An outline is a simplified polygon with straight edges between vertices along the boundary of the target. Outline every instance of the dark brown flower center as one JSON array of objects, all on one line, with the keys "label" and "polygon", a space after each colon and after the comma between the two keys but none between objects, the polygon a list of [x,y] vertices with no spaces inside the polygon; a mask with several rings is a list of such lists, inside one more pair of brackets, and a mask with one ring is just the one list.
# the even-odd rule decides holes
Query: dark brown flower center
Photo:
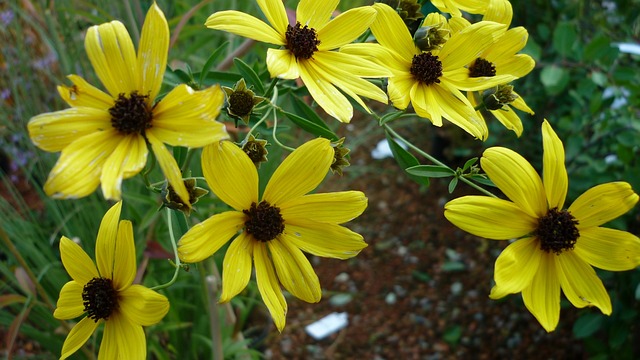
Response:
[{"label": "dark brown flower center", "polygon": [[317,46],[321,43],[317,38],[316,30],[307,26],[302,27],[299,21],[295,26],[288,25],[285,35],[286,39],[286,43],[285,47],[294,54],[297,59],[310,59],[316,51],[319,51]]},{"label": "dark brown flower center", "polygon": [[262,201],[257,205],[253,202],[249,210],[242,210],[248,217],[245,223],[246,232],[252,235],[256,239],[260,241],[265,242],[272,240],[284,231],[284,220],[281,215],[279,208],[271,205],[267,201]]},{"label": "dark brown flower center", "polygon": [[230,113],[239,117],[243,117],[249,115],[253,109],[254,105],[254,97],[251,93],[244,91],[234,91],[229,97],[229,108]]},{"label": "dark brown flower center", "polygon": [[440,83],[439,78],[443,75],[442,70],[442,64],[438,57],[431,54],[431,52],[424,52],[418,55],[414,55],[410,71],[416,80],[427,85],[430,85],[434,83]]},{"label": "dark brown flower center", "polygon": [[578,222],[573,215],[566,210],[559,210],[555,208],[549,210],[545,216],[538,219],[538,226],[534,233],[540,242],[540,249],[548,253],[551,252],[558,254],[565,250],[572,250],[579,236],[579,231],[577,228]]},{"label": "dark brown flower center", "polygon": [[496,75],[496,69],[494,64],[487,60],[482,58],[477,58],[469,67],[469,77],[492,77]]},{"label": "dark brown flower center", "polygon": [[122,134],[135,134],[133,133],[144,134],[144,130],[151,128],[152,113],[147,104],[148,95],[140,95],[136,90],[127,96],[121,92],[113,107],[108,110],[111,116],[111,125]]},{"label": "dark brown flower center", "polygon": [[118,295],[116,290],[114,289],[112,280],[105,278],[93,278],[84,286],[82,294],[84,309],[88,317],[92,319],[96,322],[101,319],[107,320],[114,310],[118,309]]}]

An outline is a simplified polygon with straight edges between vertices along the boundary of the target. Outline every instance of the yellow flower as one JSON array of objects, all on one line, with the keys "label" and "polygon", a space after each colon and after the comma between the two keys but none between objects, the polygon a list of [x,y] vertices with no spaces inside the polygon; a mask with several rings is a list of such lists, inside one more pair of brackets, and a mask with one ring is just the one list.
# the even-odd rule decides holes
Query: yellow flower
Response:
[{"label": "yellow flower", "polygon": [[513,80],[513,76],[506,74],[486,77],[479,81],[469,77],[467,66],[499,36],[506,30],[504,25],[491,22],[482,22],[471,25],[455,33],[438,49],[426,52],[421,51],[414,43],[409,31],[395,11],[387,5],[377,3],[372,6],[378,11],[376,19],[371,25],[371,29],[380,45],[374,44],[355,44],[345,47],[340,51],[372,56],[390,68],[394,75],[389,80],[388,91],[390,99],[395,107],[401,109],[407,108],[410,101],[417,115],[430,119],[435,126],[442,126],[442,118],[445,118],[477,138],[485,140],[487,133],[486,123],[477,115],[469,101],[460,90],[481,90]]},{"label": "yellow flower", "polygon": [[[508,129],[514,131],[519,138],[523,131],[523,127],[522,122],[518,115],[512,108],[512,107],[524,112],[534,115],[534,111],[529,107],[521,96],[513,90],[513,86],[509,85],[500,85],[493,89],[486,90],[482,94],[482,101],[478,101],[474,92],[468,92],[467,95],[471,104],[475,107],[482,105],[503,125]],[[478,111],[479,116],[482,116],[481,111]]]},{"label": "yellow flower", "polygon": [[334,158],[334,151],[328,139],[315,139],[304,144],[289,155],[277,169],[268,183],[260,200],[258,194],[258,175],[255,165],[243,151],[230,141],[224,141],[204,147],[202,159],[203,173],[212,191],[235,210],[217,214],[191,228],[179,241],[178,250],[181,259],[186,262],[197,262],[207,258],[217,251],[242,229],[229,246],[223,264],[221,302],[227,302],[243,290],[250,279],[253,259],[259,291],[279,331],[284,328],[287,305],[280,288],[280,284],[294,296],[308,302],[318,302],[321,297],[321,288],[316,274],[302,251],[318,256],[346,259],[357,255],[366,245],[362,236],[340,225],[360,215],[367,206],[367,199],[361,191],[350,191],[304,195],[317,187],[326,175]]},{"label": "yellow flower", "polygon": [[136,261],[132,226],[130,221],[124,220],[119,221],[122,203],[118,202],[107,212],[102,220],[97,237],[95,250],[97,267],[81,247],[66,237],[61,237],[60,250],[62,263],[73,280],[66,283],[61,290],[54,316],[58,319],[73,319],[85,314],[86,316],[75,325],[67,337],[62,348],[61,359],[69,357],[83,345],[101,323],[105,324],[99,355],[99,359],[146,359],[146,341],[143,326],[149,326],[157,323],[165,316],[169,309],[169,303],[166,297],[141,285],[132,285],[136,272]]},{"label": "yellow flower", "polygon": [[640,264],[640,238],[623,231],[601,227],[605,223],[618,217],[634,207],[639,198],[627,182],[612,182],[593,187],[578,197],[568,209],[563,208],[568,186],[563,145],[547,121],[542,124],[543,142],[543,175],[542,180],[530,164],[518,154],[506,148],[496,147],[486,149],[480,163],[489,177],[511,201],[484,196],[467,196],[452,200],[445,205],[445,217],[459,228],[478,236],[496,240],[517,239],[502,252],[496,261],[494,279],[496,283],[489,296],[495,300],[508,294],[522,292],[522,297],[527,308],[548,332],[553,331],[558,324],[560,311],[560,288],[575,307],[596,306],[607,316],[612,312],[611,302],[607,292],[592,266],[605,270],[620,271],[633,269]]},{"label": "yellow flower", "polygon": [[509,26],[513,16],[513,11],[509,0],[432,0],[432,4],[435,6],[441,11],[449,13],[454,17],[458,17],[462,16],[461,10],[471,14],[482,14],[483,16],[482,21],[495,21]]},{"label": "yellow flower", "polygon": [[217,86],[198,92],[185,85],[179,85],[158,102],[153,103],[160,90],[166,65],[169,42],[169,30],[165,17],[155,2],[147,14],[143,27],[137,56],[130,36],[123,24],[116,21],[89,28],[85,40],[85,48],[96,73],[107,90],[108,94],[93,86],[77,75],[68,76],[74,86],[58,86],[59,95],[72,107],[65,110],[38,115],[30,120],[28,128],[32,141],[43,150],[53,152],[63,151],[44,187],[46,194],[58,198],[77,198],[89,195],[101,184],[103,194],[106,199],[121,199],[121,180],[134,176],[145,166],[148,152],[147,145],[151,148],[165,176],[186,204],[189,198],[178,165],[163,143],[173,146],[199,147],[227,137],[223,124],[214,121],[224,100],[224,94]]},{"label": "yellow flower", "polygon": [[271,76],[286,79],[301,79],[316,102],[331,116],[343,122],[349,122],[353,114],[353,109],[348,99],[338,91],[336,87],[359,103],[364,109],[369,111],[360,96],[364,96],[387,104],[387,98],[383,91],[363,78],[387,77],[391,74],[384,67],[357,56],[331,51],[353,41],[365,31],[374,19],[376,14],[375,10],[368,6],[351,9],[330,20],[331,15],[338,5],[339,0],[318,1],[314,0],[301,0],[296,11],[297,20],[295,24],[289,24],[283,2],[279,0],[257,0],[258,4],[271,26],[252,16],[236,11],[219,11],[210,16],[205,24],[209,28],[225,31],[266,43],[284,46],[284,49],[269,49],[267,53],[267,66]]}]

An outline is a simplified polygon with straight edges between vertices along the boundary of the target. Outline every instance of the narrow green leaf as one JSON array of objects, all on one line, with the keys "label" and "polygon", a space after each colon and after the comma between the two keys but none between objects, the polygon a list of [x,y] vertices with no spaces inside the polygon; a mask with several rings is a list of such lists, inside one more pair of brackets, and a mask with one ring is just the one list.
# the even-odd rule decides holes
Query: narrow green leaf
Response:
[{"label": "narrow green leaf", "polygon": [[454,177],[451,181],[448,186],[448,189],[449,193],[453,193],[458,183],[458,177]]},{"label": "narrow green leaf", "polygon": [[292,100],[291,104],[296,113],[303,115],[307,119],[317,125],[331,131],[324,121],[313,108],[308,105],[301,99],[297,96],[291,96]]},{"label": "narrow green leaf", "polygon": [[467,177],[480,184],[489,186],[494,187],[496,187],[496,185],[489,179],[482,175],[472,175]]},{"label": "narrow green leaf", "polygon": [[281,111],[286,117],[297,125],[304,130],[314,135],[326,138],[333,141],[338,140],[338,136],[334,132],[315,123],[309,120],[295,114],[285,111]]},{"label": "narrow green leaf", "polygon": [[379,122],[379,125],[382,126],[385,124],[398,118],[404,114],[404,111],[396,111],[382,116]]},{"label": "narrow green leaf", "polygon": [[255,71],[247,64],[238,58],[234,58],[233,61],[241,75],[244,77],[248,84],[255,86],[256,91],[260,94],[264,93],[265,90],[262,81]]},{"label": "narrow green leaf", "polygon": [[228,41],[225,41],[222,45],[212,52],[212,53],[207,60],[202,69],[199,78],[199,83],[202,87],[203,85],[203,81],[206,77],[206,76],[213,65],[218,59],[220,55],[226,47],[228,45]]},{"label": "narrow green leaf", "polygon": [[601,327],[603,322],[603,316],[599,314],[593,313],[587,313],[579,318],[574,324],[573,329],[573,334],[576,339],[583,339],[588,337],[592,335],[598,331]]},{"label": "narrow green leaf", "polygon": [[[405,170],[411,167],[418,166],[419,162],[414,156],[402,147],[393,139],[391,135],[387,131],[386,136],[387,140],[393,155],[396,161],[401,168]],[[423,177],[417,176],[407,173],[410,178],[417,183],[428,186],[430,182],[428,177]]]},{"label": "narrow green leaf", "polygon": [[410,174],[421,177],[436,178],[450,177],[455,175],[454,171],[446,167],[434,165],[416,165],[418,166],[413,166],[406,169],[406,171]]},{"label": "narrow green leaf", "polygon": [[478,159],[477,156],[466,161],[464,165],[462,170],[463,172],[467,170],[477,162]]}]

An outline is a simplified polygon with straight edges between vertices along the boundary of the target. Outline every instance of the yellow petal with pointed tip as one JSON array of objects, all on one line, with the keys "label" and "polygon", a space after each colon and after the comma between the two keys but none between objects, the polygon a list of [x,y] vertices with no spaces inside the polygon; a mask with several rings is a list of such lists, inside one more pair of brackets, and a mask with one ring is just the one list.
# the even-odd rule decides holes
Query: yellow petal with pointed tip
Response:
[{"label": "yellow petal with pointed tip", "polygon": [[498,37],[504,33],[506,29],[505,25],[492,22],[478,22],[467,27],[448,40],[437,55],[442,63],[442,71],[445,72],[458,69],[467,65],[477,58],[483,51],[493,44],[494,39]]},{"label": "yellow petal with pointed tip", "polygon": [[317,36],[320,41],[318,48],[321,51],[334,49],[350,43],[355,40],[366,31],[375,19],[376,11],[372,6],[364,6],[351,9],[341,14],[332,20],[325,26],[317,32]]},{"label": "yellow petal with pointed tip", "polygon": [[136,83],[136,87],[142,95],[149,95],[149,99],[153,101],[159,93],[166,67],[169,45],[169,30],[167,22],[162,11],[154,1],[147,13],[142,29],[137,57],[137,72],[138,78]]},{"label": "yellow petal with pointed tip", "polygon": [[491,112],[496,118],[500,123],[508,129],[514,131],[519,138],[522,135],[523,129],[522,121],[516,113],[516,112],[511,109],[512,108],[508,106],[504,108],[499,110],[491,110]]},{"label": "yellow petal with pointed tip", "polygon": [[302,26],[307,25],[317,31],[321,30],[326,25],[339,2],[339,0],[327,0],[323,1],[309,0],[301,0],[298,4],[296,11],[296,20],[301,23]]},{"label": "yellow petal with pointed tip", "polygon": [[545,192],[542,182],[535,170],[521,155],[509,149],[501,147],[492,147],[485,151],[481,159],[481,166],[489,177],[506,196],[525,212],[531,216],[538,218],[544,216],[548,210]]},{"label": "yellow petal with pointed tip", "polygon": [[221,141],[204,147],[202,158],[202,167],[205,178],[212,191],[223,201],[238,211],[249,209],[252,203],[258,203],[258,175],[255,166],[246,153],[233,143],[229,141]]},{"label": "yellow petal with pointed tip", "polygon": [[127,318],[121,314],[113,314],[106,322],[102,341],[100,346],[100,350],[98,360],[117,359],[146,359],[146,338],[142,326],[134,324]]},{"label": "yellow petal with pointed tip", "polygon": [[597,307],[606,315],[610,315],[612,311],[612,305],[608,293],[593,268],[571,250],[562,252],[559,256],[554,256],[558,277],[564,294],[575,307],[580,308],[588,306],[593,306]]},{"label": "yellow petal with pointed tip", "polygon": [[543,253],[540,262],[537,273],[533,278],[531,285],[523,289],[522,296],[526,307],[540,323],[547,332],[553,331],[557,326],[559,320],[560,310],[560,283],[557,275],[556,262],[554,258],[557,255],[550,253]]},{"label": "yellow petal with pointed tip", "polygon": [[316,221],[298,221],[295,223],[287,223],[283,235],[283,241],[290,243],[294,246],[306,252],[317,256],[341,259],[348,259],[353,257],[360,253],[367,245],[360,234],[354,232],[345,227],[336,224],[315,222]]},{"label": "yellow petal with pointed tip", "polygon": [[593,227],[580,230],[580,236],[575,245],[574,251],[582,259],[593,266],[604,270],[613,271],[622,271],[631,270],[640,265],[640,238],[628,232],[618,230],[599,227]]},{"label": "yellow petal with pointed tip", "polygon": [[74,353],[81,347],[82,347],[93,333],[97,327],[99,323],[87,317],[85,317],[72,328],[63,345],[61,352],[60,360],[66,359]]},{"label": "yellow petal with pointed tip", "polygon": [[195,91],[187,85],[182,84],[176,87],[157,104],[153,112],[153,127],[147,130],[164,143],[174,146],[193,147],[191,148],[201,147],[228,138],[224,124],[219,122],[215,121],[224,102],[224,94],[218,85],[213,86],[201,91]]},{"label": "yellow petal with pointed tip", "polygon": [[287,15],[284,4],[281,0],[257,0],[258,5],[270,23],[277,32],[284,35],[287,30],[287,26],[289,25],[289,21]]},{"label": "yellow petal with pointed tip", "polygon": [[451,122],[476,138],[485,141],[488,135],[488,129],[486,124],[482,118],[478,115],[465,97],[458,91],[453,92],[441,86],[432,86],[433,91],[429,94],[433,96],[427,104],[432,105],[431,109],[439,108],[445,118]]},{"label": "yellow petal with pointed tip", "polygon": [[388,92],[390,100],[397,109],[403,110],[407,108],[410,102],[411,98],[410,94],[411,90],[415,83],[413,75],[409,74],[407,75],[397,75],[390,78],[389,77]]},{"label": "yellow petal with pointed tip", "polygon": [[511,202],[502,199],[498,199],[484,196],[465,196],[448,202],[445,206],[444,216],[456,226],[465,231],[484,238],[501,240],[506,239],[515,239],[523,236],[535,230],[538,222],[536,218],[530,216],[524,212],[517,206]]},{"label": "yellow petal with pointed tip", "polygon": [[283,33],[281,34],[273,28],[264,22],[250,15],[237,11],[229,10],[227,11],[220,11],[213,14],[205,21],[205,26],[212,29],[225,31],[258,41],[278,45],[286,45],[286,40]]},{"label": "yellow petal with pointed tip", "polygon": [[98,271],[93,261],[80,246],[65,236],[62,236],[60,243],[61,260],[66,270],[69,274],[71,278],[83,286],[93,278],[99,276]]},{"label": "yellow petal with pointed tip", "polygon": [[123,178],[132,176],[142,170],[146,163],[148,151],[144,137],[138,134],[122,135],[117,147],[113,151],[104,163],[103,170],[100,179],[102,191],[105,198],[117,200],[121,198],[121,185]]},{"label": "yellow petal with pointed tip", "polygon": [[186,232],[178,242],[178,251],[180,258],[183,262],[192,263],[198,262],[207,258],[216,252],[225,244],[243,227],[247,217],[242,212],[236,211],[228,211],[211,216],[209,219],[195,225]]},{"label": "yellow petal with pointed tip", "polygon": [[128,287],[132,284],[136,274],[136,255],[132,223],[127,220],[121,220],[119,223],[116,243],[115,245],[113,279],[113,284],[115,289],[120,291]]},{"label": "yellow petal with pointed tip", "polygon": [[530,286],[535,275],[537,274],[540,264],[542,253],[539,248],[539,242],[533,238],[525,238],[516,241],[503,250],[496,261],[494,277],[496,284],[491,291],[490,297],[493,299],[498,299],[510,294],[517,293]]},{"label": "yellow petal with pointed tip", "polygon": [[376,19],[371,25],[371,30],[377,40],[382,46],[395,52],[403,59],[407,61],[411,61],[414,55],[419,54],[414,44],[412,37],[403,21],[394,9],[385,4],[379,3],[375,3],[373,6],[377,12]]},{"label": "yellow petal with pointed tip", "polygon": [[285,203],[280,206],[280,213],[287,223],[294,223],[298,220],[311,220],[319,222],[339,224],[349,221],[362,214],[368,205],[368,200],[364,193],[357,191],[346,191],[317,194],[311,194],[295,198]]},{"label": "yellow petal with pointed tip", "polygon": [[101,277],[102,277],[114,280],[114,266],[116,255],[117,240],[119,223],[122,205],[122,201],[120,201],[115,204],[106,212],[101,221],[96,240],[95,254],[97,266]]},{"label": "yellow petal with pointed tip", "polygon": [[245,232],[243,232],[231,243],[225,255],[222,270],[222,292],[220,298],[220,303],[228,302],[245,288],[249,282],[252,271],[252,260],[253,242],[256,240]]},{"label": "yellow petal with pointed tip", "polygon": [[604,224],[624,214],[633,208],[637,203],[639,198],[628,183],[624,182],[611,182],[592,187],[577,198],[571,205],[568,210],[578,221],[578,229],[584,229]]},{"label": "yellow petal with pointed tip", "polygon": [[486,11],[483,17],[483,21],[493,21],[510,26],[513,15],[513,12],[511,4],[508,0],[490,0]]},{"label": "yellow petal with pointed tip", "polygon": [[74,85],[70,87],[64,86],[58,86],[58,92],[65,102],[73,107],[89,107],[97,109],[107,110],[114,105],[114,99],[109,95],[90,84],[81,77],[76,75],[68,75],[67,78],[72,81]]},{"label": "yellow petal with pointed tip", "polygon": [[325,177],[328,171],[334,156],[334,150],[331,146],[329,140],[323,138],[319,138],[307,142],[299,147],[286,158],[275,171],[267,185],[264,192],[263,199],[274,206],[278,206],[296,198],[304,195],[316,188]]},{"label": "yellow petal with pointed tip", "polygon": [[140,90],[137,88],[136,61],[136,55],[133,44],[126,29],[122,23],[118,21],[111,22],[89,27],[85,40],[85,49],[96,73],[105,87],[113,98],[117,98],[119,94],[123,94],[128,95],[135,90]]},{"label": "yellow petal with pointed tip", "polygon": [[353,107],[345,96],[327,79],[326,79],[307,62],[299,62],[299,68],[300,76],[312,97],[326,113],[342,122],[348,123],[351,119],[353,115]]},{"label": "yellow petal with pointed tip", "polygon": [[548,122],[545,119],[542,125],[543,155],[543,183],[549,208],[554,208],[563,209],[564,204],[568,188],[568,177],[565,165],[565,155],[563,145],[561,141]]},{"label": "yellow petal with pointed tip", "polygon": [[168,299],[165,296],[158,293],[141,285],[132,285],[118,293],[119,299],[118,303],[121,314],[128,319],[134,324],[144,326],[149,326],[160,322],[169,310],[170,306]]},{"label": "yellow petal with pointed tip", "polygon": [[315,303],[319,301],[321,297],[321,290],[318,277],[305,255],[296,247],[280,238],[267,242],[276,271],[281,284],[294,296],[309,303]]},{"label": "yellow petal with pointed tip", "polygon": [[99,131],[84,136],[74,141],[62,150],[62,154],[51,171],[44,188],[47,195],[57,198],[77,198],[89,195],[98,187],[103,165],[107,158],[111,154],[118,144],[118,137],[115,130],[110,129],[105,131]]},{"label": "yellow petal with pointed tip", "polygon": [[34,144],[45,151],[53,152],[57,152],[62,150],[76,140],[86,135],[94,133],[111,127],[110,120],[110,115],[106,110],[84,107],[77,107],[49,113],[44,113],[31,118],[28,124],[29,135]]},{"label": "yellow petal with pointed tip", "polygon": [[[61,289],[54,313],[54,318],[65,320],[77,318],[85,312],[82,295],[84,287],[84,284],[76,281],[69,281]],[[97,277],[97,272],[94,273]]]},{"label": "yellow petal with pointed tip", "polygon": [[173,156],[161,141],[156,137],[152,131],[146,131],[146,137],[149,143],[161,169],[168,182],[185,205],[187,205],[190,209],[191,205],[189,199],[189,194],[184,184],[181,170]]},{"label": "yellow petal with pointed tip", "polygon": [[287,309],[286,301],[281,291],[278,279],[266,249],[267,245],[263,242],[254,242],[254,247],[253,251],[254,257],[254,262],[256,270],[256,280],[260,294],[279,332],[282,332],[285,326]]}]

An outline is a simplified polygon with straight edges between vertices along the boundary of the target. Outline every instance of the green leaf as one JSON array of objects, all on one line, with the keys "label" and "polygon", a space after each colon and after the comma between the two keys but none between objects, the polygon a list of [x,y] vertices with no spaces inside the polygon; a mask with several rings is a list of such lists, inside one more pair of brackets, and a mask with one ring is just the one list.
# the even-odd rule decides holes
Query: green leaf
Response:
[{"label": "green leaf", "polygon": [[220,55],[224,50],[228,44],[228,41],[225,41],[222,45],[215,50],[213,52],[209,57],[203,67],[200,74],[199,80],[199,84],[203,87],[203,81],[211,68],[213,65],[218,59]]},{"label": "green leaf", "polygon": [[487,178],[482,175],[472,175],[467,177],[474,181],[483,185],[491,186],[492,187],[496,187],[496,186],[491,180]]},{"label": "green leaf", "polygon": [[301,99],[297,96],[291,96],[292,100],[291,104],[293,108],[297,114],[301,114],[307,119],[317,125],[331,131],[324,121],[318,114],[315,110],[308,105]]},{"label": "green leaf", "polygon": [[557,53],[564,57],[567,57],[574,54],[573,49],[576,45],[577,39],[577,34],[575,26],[572,22],[563,21],[563,22],[558,23],[553,33],[553,38],[552,42],[553,46]]},{"label": "green leaf", "polygon": [[304,130],[314,135],[322,137],[333,141],[338,140],[338,136],[334,132],[311,121],[295,114],[282,110],[281,112],[290,120]]},{"label": "green leaf", "polygon": [[[404,170],[411,167],[419,165],[419,161],[410,153],[402,147],[393,139],[391,135],[387,131],[386,135],[387,141],[394,157],[399,166]],[[429,186],[429,177],[424,177],[416,176],[408,173],[408,176],[414,181],[419,184]]]},{"label": "green leaf", "polygon": [[450,194],[454,191],[458,183],[458,177],[454,177],[451,181],[448,186],[448,190]]},{"label": "green leaf", "polygon": [[569,72],[565,69],[556,65],[546,66],[541,72],[540,75],[540,79],[545,89],[549,95],[556,95],[560,93],[565,89],[568,84],[570,79]]},{"label": "green leaf", "polygon": [[460,326],[456,325],[457,326],[450,327],[445,330],[443,336],[443,340],[448,343],[452,345],[454,345],[458,343],[462,335],[462,329]]},{"label": "green leaf", "polygon": [[587,313],[579,318],[574,324],[573,329],[573,334],[576,339],[583,339],[588,337],[592,335],[598,331],[601,327],[603,322],[603,316],[599,314],[593,313]]},{"label": "green leaf", "polygon": [[478,159],[477,156],[466,161],[464,165],[462,170],[463,172],[467,170],[477,162]]},{"label": "green leaf", "polygon": [[396,112],[389,113],[382,116],[379,122],[379,125],[382,126],[387,123],[396,119],[403,115],[406,112],[402,111],[394,111]]},{"label": "green leaf", "polygon": [[421,177],[434,178],[440,178],[454,176],[455,172],[447,167],[434,165],[416,165],[418,166],[413,166],[406,169],[406,171],[410,174]]},{"label": "green leaf", "polygon": [[218,83],[225,86],[231,87],[238,81],[242,78],[241,75],[227,72],[209,71],[204,77],[207,83]]},{"label": "green leaf", "polygon": [[233,61],[241,75],[244,77],[248,84],[255,86],[256,91],[260,94],[263,94],[265,90],[262,81],[255,71],[248,65],[239,58],[234,58]]}]

